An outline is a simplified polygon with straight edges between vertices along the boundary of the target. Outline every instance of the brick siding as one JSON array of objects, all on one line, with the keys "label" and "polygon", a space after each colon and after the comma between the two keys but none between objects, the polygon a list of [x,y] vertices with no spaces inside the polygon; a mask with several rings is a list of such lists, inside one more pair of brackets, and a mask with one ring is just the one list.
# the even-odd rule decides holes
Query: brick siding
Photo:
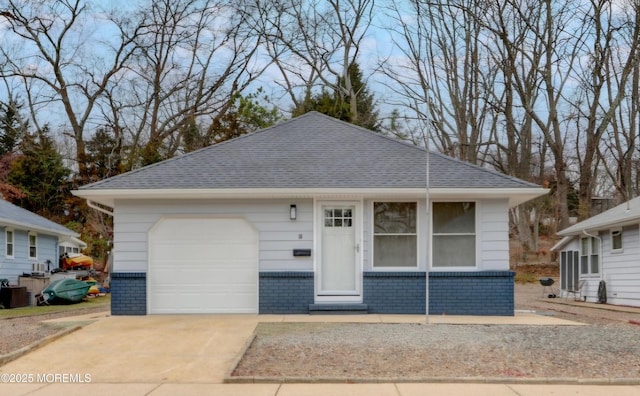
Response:
[{"label": "brick siding", "polygon": [[[454,315],[481,315],[514,316],[514,273],[510,271],[479,271],[477,272],[431,272],[429,279],[429,300],[430,314],[437,315],[443,314]],[[365,272],[363,279],[363,303],[368,305],[370,313],[425,314],[425,272]]]},{"label": "brick siding", "polygon": [[111,315],[147,315],[147,288],[146,273],[142,272],[128,273],[123,272],[121,273],[115,272],[111,274],[110,292],[111,290]]},{"label": "brick siding", "polygon": [[259,314],[305,314],[309,312],[309,305],[314,303],[314,272],[260,272],[259,277]]}]

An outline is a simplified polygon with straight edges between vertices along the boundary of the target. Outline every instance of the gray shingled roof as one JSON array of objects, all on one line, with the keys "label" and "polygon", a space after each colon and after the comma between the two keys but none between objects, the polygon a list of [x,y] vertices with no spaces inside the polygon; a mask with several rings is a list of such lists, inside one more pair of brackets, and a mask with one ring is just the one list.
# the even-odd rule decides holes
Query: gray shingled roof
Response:
[{"label": "gray shingled roof", "polygon": [[[231,189],[254,188],[423,188],[425,184],[426,166],[424,149],[370,131],[316,112],[311,112],[299,117],[247,135],[85,186],[81,190],[140,189]],[[539,188],[539,186],[480,167],[459,161],[437,153],[430,153],[430,187],[438,188]]]},{"label": "gray shingled roof", "polygon": [[35,231],[46,232],[56,235],[73,236],[77,236],[78,234],[71,230],[63,226],[22,208],[12,204],[4,200],[0,199],[0,225],[7,225],[27,229],[31,229]]},{"label": "gray shingled roof", "polygon": [[589,231],[600,230],[605,230],[613,227],[631,224],[636,224],[640,222],[640,196],[608,210],[560,231],[556,234],[563,236],[578,235],[583,234],[583,230]]}]

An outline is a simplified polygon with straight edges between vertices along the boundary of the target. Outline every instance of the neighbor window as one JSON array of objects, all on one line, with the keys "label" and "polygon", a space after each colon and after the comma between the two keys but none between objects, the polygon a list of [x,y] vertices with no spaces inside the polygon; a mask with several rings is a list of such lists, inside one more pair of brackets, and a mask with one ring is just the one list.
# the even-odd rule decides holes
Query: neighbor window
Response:
[{"label": "neighbor window", "polygon": [[11,258],[13,258],[14,254],[14,232],[10,230],[6,230],[6,257]]},{"label": "neighbor window", "polygon": [[612,251],[622,251],[623,249],[623,234],[621,229],[616,229],[618,230],[612,230],[611,233],[611,237]]},{"label": "neighbor window", "polygon": [[474,202],[437,202],[433,204],[433,220],[432,259],[433,267],[474,267],[476,264],[476,233],[475,224],[476,206]]},{"label": "neighbor window", "polygon": [[417,214],[416,202],[376,202],[373,207],[374,219],[374,252],[373,267],[417,267],[417,228],[416,224]]},{"label": "neighbor window", "polygon": [[32,259],[37,259],[37,235],[33,234],[29,234],[28,236],[29,242],[29,258]]},{"label": "neighbor window", "polygon": [[581,239],[580,262],[580,274],[584,275],[599,274],[599,252],[600,242],[598,238],[592,237],[585,237]]}]

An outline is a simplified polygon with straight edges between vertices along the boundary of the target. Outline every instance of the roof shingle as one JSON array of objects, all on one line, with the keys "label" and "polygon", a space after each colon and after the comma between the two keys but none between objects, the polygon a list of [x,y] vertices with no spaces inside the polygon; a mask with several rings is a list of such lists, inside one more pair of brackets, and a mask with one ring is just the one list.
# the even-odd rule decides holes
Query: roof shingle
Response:
[{"label": "roof shingle", "polygon": [[[399,141],[316,112],[312,112],[280,124],[225,142],[85,186],[80,190],[139,189],[223,189],[268,188],[424,188],[426,180],[426,157],[424,149]],[[435,152],[430,152],[430,186],[434,188],[538,188],[539,186],[484,168],[462,162]]]},{"label": "roof shingle", "polygon": [[78,234],[71,230],[63,226],[27,210],[18,206],[12,204],[4,200],[0,199],[0,224],[4,223],[15,226],[20,226],[26,229],[32,228],[35,230],[49,232],[56,235],[77,236]]}]

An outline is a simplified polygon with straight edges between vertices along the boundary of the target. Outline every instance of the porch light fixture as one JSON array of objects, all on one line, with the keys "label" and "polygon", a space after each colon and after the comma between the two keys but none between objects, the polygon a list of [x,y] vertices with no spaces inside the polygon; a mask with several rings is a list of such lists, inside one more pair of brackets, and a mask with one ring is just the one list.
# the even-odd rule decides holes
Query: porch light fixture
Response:
[{"label": "porch light fixture", "polygon": [[295,204],[291,204],[290,207],[290,220],[296,220],[297,218],[297,208]]}]

